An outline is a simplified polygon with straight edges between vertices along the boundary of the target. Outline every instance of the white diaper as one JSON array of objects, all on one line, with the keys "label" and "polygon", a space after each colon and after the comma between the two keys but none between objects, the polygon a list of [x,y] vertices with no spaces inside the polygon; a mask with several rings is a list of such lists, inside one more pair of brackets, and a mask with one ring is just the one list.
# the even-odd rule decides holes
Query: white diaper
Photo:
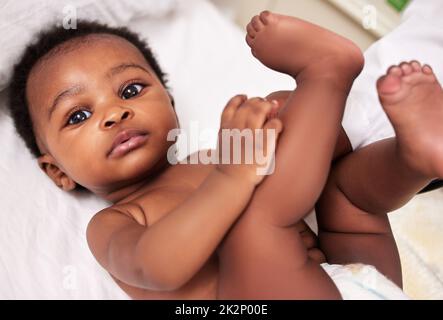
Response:
[{"label": "white diaper", "polygon": [[360,264],[340,265],[332,265],[325,263],[321,265],[323,268],[333,280],[340,292],[344,300],[408,300],[408,298],[403,291],[379,272],[372,266]]}]

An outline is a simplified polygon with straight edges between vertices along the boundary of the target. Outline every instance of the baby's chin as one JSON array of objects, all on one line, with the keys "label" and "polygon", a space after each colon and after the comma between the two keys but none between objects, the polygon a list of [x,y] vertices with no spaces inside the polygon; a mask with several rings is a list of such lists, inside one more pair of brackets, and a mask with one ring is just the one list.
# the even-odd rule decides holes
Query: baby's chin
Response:
[{"label": "baby's chin", "polygon": [[120,157],[111,159],[109,158],[93,159],[89,159],[80,165],[78,163],[75,167],[75,173],[71,176],[77,182],[85,188],[98,195],[122,188],[130,187],[139,184],[144,181],[152,181],[154,176],[165,170],[169,165],[167,154],[169,145],[152,146],[146,146],[130,152]]},{"label": "baby's chin", "polygon": [[84,179],[77,179],[84,187],[94,193],[99,194],[121,188],[125,188],[137,185],[144,181],[148,182],[161,171],[166,167],[168,163],[166,157],[160,161],[153,159],[146,159],[124,163],[124,162],[112,168],[110,168],[106,171],[100,170],[100,172],[91,172],[84,177]]}]

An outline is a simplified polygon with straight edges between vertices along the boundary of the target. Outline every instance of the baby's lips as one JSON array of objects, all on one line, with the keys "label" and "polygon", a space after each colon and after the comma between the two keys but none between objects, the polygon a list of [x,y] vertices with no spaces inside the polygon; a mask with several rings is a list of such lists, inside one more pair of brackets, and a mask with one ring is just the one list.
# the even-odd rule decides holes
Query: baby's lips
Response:
[{"label": "baby's lips", "polygon": [[123,142],[128,140],[133,137],[138,136],[144,136],[148,134],[148,132],[144,130],[134,129],[124,129],[120,131],[119,131],[114,138],[114,140],[110,149],[107,154],[108,157],[114,150],[117,147]]},{"label": "baby's lips", "polygon": [[115,147],[109,155],[110,158],[113,158],[120,157],[140,147],[147,141],[148,137],[148,135],[138,135],[132,137],[128,140],[124,142],[121,143]]}]

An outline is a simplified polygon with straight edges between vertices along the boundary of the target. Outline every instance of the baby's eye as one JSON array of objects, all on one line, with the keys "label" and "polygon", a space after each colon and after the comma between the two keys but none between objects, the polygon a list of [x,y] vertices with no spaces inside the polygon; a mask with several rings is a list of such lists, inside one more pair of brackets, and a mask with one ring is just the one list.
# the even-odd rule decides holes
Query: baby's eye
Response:
[{"label": "baby's eye", "polygon": [[71,114],[71,115],[68,120],[68,124],[70,125],[74,125],[84,121],[85,120],[90,117],[92,113],[86,110],[78,110]]},{"label": "baby's eye", "polygon": [[139,94],[144,87],[144,85],[140,84],[131,84],[124,88],[124,89],[121,94],[121,98],[125,100],[128,99],[129,99]]}]

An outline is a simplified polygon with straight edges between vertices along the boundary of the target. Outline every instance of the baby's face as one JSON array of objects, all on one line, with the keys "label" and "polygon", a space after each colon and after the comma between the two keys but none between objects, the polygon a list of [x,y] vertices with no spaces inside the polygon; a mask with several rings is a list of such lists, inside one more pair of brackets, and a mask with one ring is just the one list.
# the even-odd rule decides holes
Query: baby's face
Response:
[{"label": "baby's face", "polygon": [[[48,58],[33,68],[27,83],[27,97],[36,135],[37,143],[44,155],[39,159],[39,163],[56,183],[61,186],[64,179],[71,179],[99,195],[145,180],[166,159],[165,155],[173,142],[168,142],[166,138],[169,131],[178,127],[176,116],[167,91],[137,48],[124,39],[110,35],[92,35],[87,43],[75,45],[72,50]],[[140,146],[128,152],[109,154],[117,134],[128,129],[138,130],[142,135],[138,138]]]}]

